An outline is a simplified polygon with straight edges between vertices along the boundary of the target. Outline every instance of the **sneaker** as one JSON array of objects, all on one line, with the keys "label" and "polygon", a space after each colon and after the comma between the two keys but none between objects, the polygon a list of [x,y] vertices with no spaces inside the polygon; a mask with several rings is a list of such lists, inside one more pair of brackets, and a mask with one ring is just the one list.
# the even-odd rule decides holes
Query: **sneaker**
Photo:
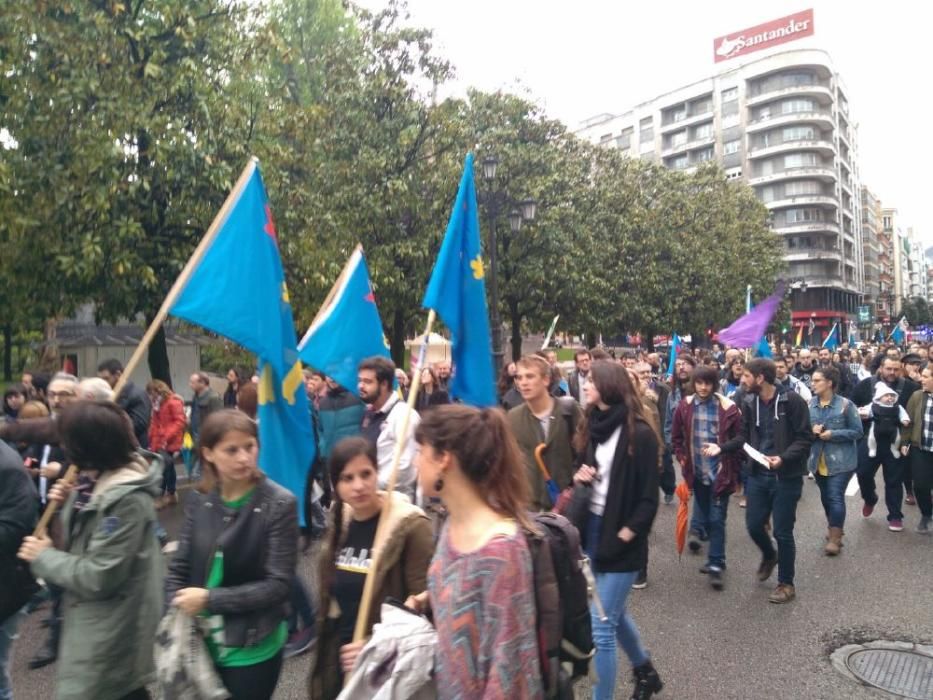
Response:
[{"label": "sneaker", "polygon": [[742,496],[739,502],[739,507],[742,508],[746,508],[747,506],[747,498],[744,496]]},{"label": "sneaker", "polygon": [[862,511],[862,515],[865,519],[872,515],[875,505],[866,503],[863,504]]},{"label": "sneaker", "polygon": [[688,547],[692,553],[697,554],[700,552],[702,547],[700,534],[695,531],[690,531],[688,535]]},{"label": "sneaker", "polygon": [[774,568],[777,566],[778,560],[776,556],[774,558],[768,559],[762,559],[762,560],[757,571],[757,576],[759,581],[766,581],[772,575]]},{"label": "sneaker", "polygon": [[647,579],[647,571],[640,571],[632,587],[633,589],[637,589],[639,590],[644,589],[648,586]]},{"label": "sneaker", "polygon": [[916,505],[916,500],[913,494],[912,493],[908,493],[905,498],[905,501],[906,505],[912,505],[910,506]]},{"label": "sneaker", "polygon": [[899,532],[903,531],[903,524],[902,520],[898,519],[888,521],[888,527],[889,531],[894,532]]},{"label": "sneaker", "polygon": [[316,640],[315,631],[313,627],[307,627],[289,635],[284,650],[284,658],[290,658],[305,653],[315,644]]},{"label": "sneaker", "polygon": [[815,480],[815,477],[813,473],[808,472],[807,475],[806,474],[808,480]]},{"label": "sneaker", "polygon": [[709,579],[711,587],[720,592],[724,587],[723,572],[721,568],[717,567],[709,567]]},{"label": "sneaker", "polygon": [[795,598],[795,590],[794,586],[787,584],[779,584],[769,596],[769,602],[777,604],[781,604],[789,602]]},{"label": "sneaker", "polygon": [[920,534],[930,535],[933,531],[933,518],[924,515],[921,519],[917,527],[917,533]]}]

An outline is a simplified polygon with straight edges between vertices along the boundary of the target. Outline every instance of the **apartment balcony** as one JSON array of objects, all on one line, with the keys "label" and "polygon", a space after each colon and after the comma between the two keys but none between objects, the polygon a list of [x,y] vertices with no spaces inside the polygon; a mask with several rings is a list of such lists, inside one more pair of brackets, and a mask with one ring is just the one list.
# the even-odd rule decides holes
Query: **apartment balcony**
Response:
[{"label": "apartment balcony", "polygon": [[696,139],[676,145],[672,145],[661,152],[662,158],[671,156],[714,145],[716,140],[715,135],[711,134],[708,136]]},{"label": "apartment balcony", "polygon": [[782,235],[796,234],[817,232],[824,233],[839,234],[839,225],[834,222],[825,222],[818,222],[775,223],[772,227],[775,232]]},{"label": "apartment balcony", "polygon": [[688,152],[688,144],[684,142],[675,145],[673,144],[661,150],[661,157],[664,158]]},{"label": "apartment balcony", "polygon": [[765,146],[757,146],[753,145],[749,148],[748,155],[749,159],[763,158],[784,153],[802,151],[815,151],[824,157],[831,157],[835,155],[836,151],[835,146],[831,141],[822,139],[816,140],[790,140],[777,144]]},{"label": "apartment balcony", "polygon": [[776,113],[761,117],[748,123],[746,131],[750,133],[756,133],[769,129],[787,125],[795,125],[803,123],[815,124],[825,130],[835,128],[832,113],[828,110],[820,110],[818,111],[806,111],[786,113]]},{"label": "apartment balcony", "polygon": [[789,197],[785,196],[765,203],[769,210],[779,209],[787,207],[814,206],[821,206],[827,208],[835,208],[839,206],[839,201],[834,195],[798,195]]},{"label": "apartment balcony", "polygon": [[711,107],[710,110],[700,113],[685,116],[683,119],[660,124],[660,133],[667,133],[676,130],[680,128],[687,127],[708,121],[712,121],[714,117],[714,113]]},{"label": "apartment balcony", "polygon": [[755,95],[746,95],[746,105],[754,106],[788,97],[809,97],[817,99],[823,104],[828,105],[832,104],[833,98],[832,88],[818,84],[802,84],[798,85],[771,88],[767,88]]},{"label": "apartment balcony", "polygon": [[[785,250],[783,257],[788,263],[799,262],[807,262],[823,260],[842,262],[842,254],[837,250],[831,250],[816,248],[789,248]],[[807,279],[808,284],[809,286],[809,279]]]},{"label": "apartment balcony", "polygon": [[834,168],[826,166],[804,166],[802,167],[788,168],[781,171],[772,173],[767,175],[751,176],[748,181],[750,185],[754,186],[763,185],[787,179],[798,179],[803,178],[814,179],[818,179],[824,182],[833,182],[837,178],[837,174]]}]

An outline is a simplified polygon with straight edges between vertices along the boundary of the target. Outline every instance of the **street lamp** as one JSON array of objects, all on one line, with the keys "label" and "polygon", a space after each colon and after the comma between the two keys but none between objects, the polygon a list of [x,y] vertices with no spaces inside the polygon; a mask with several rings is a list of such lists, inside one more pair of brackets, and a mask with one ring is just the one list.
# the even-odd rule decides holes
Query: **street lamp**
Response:
[{"label": "street lamp", "polygon": [[509,211],[508,217],[510,232],[514,235],[520,232],[523,222],[532,222],[536,215],[536,202],[530,198],[514,202],[505,190],[498,190],[494,188],[499,160],[495,155],[488,155],[482,161],[483,179],[488,187],[487,191],[479,193],[479,198],[486,206],[489,222],[489,243],[491,308],[490,321],[492,328],[493,361],[496,373],[500,372],[503,356],[501,331],[502,327],[499,313],[498,272],[498,253],[497,220],[500,212],[504,209]]}]

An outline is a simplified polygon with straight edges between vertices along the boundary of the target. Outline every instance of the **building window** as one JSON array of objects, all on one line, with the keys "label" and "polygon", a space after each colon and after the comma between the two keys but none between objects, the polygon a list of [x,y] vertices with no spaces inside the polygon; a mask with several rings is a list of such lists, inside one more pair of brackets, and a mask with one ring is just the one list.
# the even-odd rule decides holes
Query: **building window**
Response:
[{"label": "building window", "polygon": [[784,168],[788,169],[804,167],[812,167],[820,165],[818,157],[815,153],[793,153],[784,156]]},{"label": "building window", "polygon": [[736,139],[734,140],[728,141],[723,144],[723,153],[726,155],[735,153],[739,152],[741,145],[741,139]]},{"label": "building window", "polygon": [[686,130],[682,130],[672,134],[670,138],[670,146],[673,147],[681,146],[687,142],[687,134]]},{"label": "building window", "polygon": [[631,145],[631,141],[633,133],[633,128],[630,127],[623,130],[621,134],[617,139],[616,143],[617,147],[624,150],[629,149]]},{"label": "building window", "polygon": [[784,142],[804,140],[816,140],[816,132],[814,128],[810,126],[796,126],[794,127],[787,127],[783,129],[782,137]]},{"label": "building window", "polygon": [[805,112],[811,112],[815,111],[815,104],[813,100],[800,98],[800,99],[785,100],[781,104],[781,114],[787,114]]},{"label": "building window", "polygon": [[693,103],[691,109],[691,115],[699,115],[708,113],[712,111],[712,101],[709,97],[704,99],[698,100]]},{"label": "building window", "polygon": [[725,171],[727,181],[728,180],[732,180],[737,179],[742,177],[742,172],[741,168],[732,168]]},{"label": "building window", "polygon": [[687,155],[682,155],[674,158],[670,161],[670,166],[672,169],[679,170],[684,169],[688,167],[688,159]]},{"label": "building window", "polygon": [[737,87],[733,87],[722,90],[721,95],[721,99],[723,103],[737,100],[737,96],[738,92]]},{"label": "building window", "polygon": [[822,185],[818,182],[810,180],[800,180],[796,181],[787,182],[784,187],[784,195],[789,197],[793,196],[818,195],[822,194]]},{"label": "building window", "polygon": [[696,126],[693,131],[693,140],[698,140],[708,138],[712,135],[712,123],[710,122]]},{"label": "building window", "polygon": [[785,211],[785,220],[788,224],[812,222],[824,221],[822,210],[814,208],[800,208],[798,209],[789,209]]},{"label": "building window", "polygon": [[708,161],[713,159],[714,155],[714,150],[712,147],[708,147],[695,152],[694,158],[694,162],[703,162]]},{"label": "building window", "polygon": [[687,118],[687,111],[685,106],[677,108],[671,112],[670,118],[672,122],[678,122],[683,120]]}]

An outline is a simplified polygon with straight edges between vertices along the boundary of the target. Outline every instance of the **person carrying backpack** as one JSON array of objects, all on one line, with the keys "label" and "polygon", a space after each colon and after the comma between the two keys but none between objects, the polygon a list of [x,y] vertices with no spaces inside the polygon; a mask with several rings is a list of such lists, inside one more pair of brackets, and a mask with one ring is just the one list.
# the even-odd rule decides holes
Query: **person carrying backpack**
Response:
[{"label": "person carrying backpack", "polygon": [[431,609],[438,637],[434,671],[439,700],[483,698],[537,699],[545,697],[536,626],[535,570],[525,530],[537,530],[527,514],[530,492],[520,450],[500,409],[479,409],[457,404],[439,406],[426,414],[414,433],[420,449],[415,458],[419,483],[425,497],[440,497],[449,513],[428,572],[428,591],[408,598],[406,605],[421,612]]},{"label": "person carrying backpack", "polygon": [[607,361],[593,362],[590,376],[584,387],[588,400],[577,447],[584,455],[583,464],[574,476],[575,485],[589,491],[588,506],[575,523],[583,534],[585,550],[594,564],[596,589],[606,616],[600,615],[594,603],[592,613],[593,637],[596,648],[595,665],[598,678],[593,694],[594,700],[610,700],[613,696],[617,672],[617,644],[621,646],[633,667],[634,684],[631,700],[647,700],[664,687],[641,640],[639,632],[626,608],[627,598],[639,572],[646,565],[649,532],[658,508],[658,437],[645,419],[641,401],[624,367]]}]

